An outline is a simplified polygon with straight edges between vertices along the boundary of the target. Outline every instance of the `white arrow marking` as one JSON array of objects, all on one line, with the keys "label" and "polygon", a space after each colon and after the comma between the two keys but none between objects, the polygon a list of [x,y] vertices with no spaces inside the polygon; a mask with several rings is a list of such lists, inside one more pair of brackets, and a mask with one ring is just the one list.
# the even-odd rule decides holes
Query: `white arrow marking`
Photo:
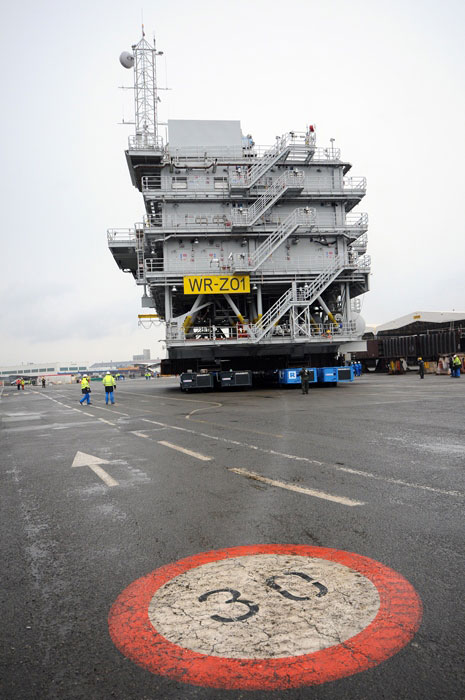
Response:
[{"label": "white arrow marking", "polygon": [[75,456],[72,467],[88,466],[108,487],[118,486],[118,482],[109,475],[99,464],[105,463],[108,464],[108,460],[106,460],[78,451]]}]

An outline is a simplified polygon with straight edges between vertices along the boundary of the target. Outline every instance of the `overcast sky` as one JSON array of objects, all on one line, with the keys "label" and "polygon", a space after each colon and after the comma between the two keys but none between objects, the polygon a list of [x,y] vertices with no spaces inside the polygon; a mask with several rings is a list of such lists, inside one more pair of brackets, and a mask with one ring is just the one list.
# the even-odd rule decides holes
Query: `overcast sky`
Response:
[{"label": "overcast sky", "polygon": [[106,228],[131,226],[143,216],[142,196],[131,185],[123,153],[133,128],[117,125],[121,118],[132,119],[131,97],[117,86],[131,84],[132,74],[119,66],[118,55],[140,39],[141,10],[148,39],[156,32],[157,48],[165,52],[158,65],[160,86],[168,82],[173,91],[161,93],[160,119],[241,119],[243,133],[251,133],[258,144],[272,144],[276,135],[317,124],[317,145],[326,146],[332,136],[353,167],[350,174],[368,177],[368,194],[358,209],[370,213],[369,252],[372,257],[371,291],[365,296],[362,313],[368,324],[380,324],[415,310],[465,311],[464,157],[465,153],[464,56],[465,2],[457,0],[350,0],[292,0],[162,1],[140,4],[119,0],[26,0],[15,4],[2,2],[0,38],[2,47],[1,170],[0,204],[2,255],[0,322],[0,363],[126,359],[148,346],[154,356],[160,355],[162,331],[137,329],[141,292],[132,277],[119,271],[107,247]]}]

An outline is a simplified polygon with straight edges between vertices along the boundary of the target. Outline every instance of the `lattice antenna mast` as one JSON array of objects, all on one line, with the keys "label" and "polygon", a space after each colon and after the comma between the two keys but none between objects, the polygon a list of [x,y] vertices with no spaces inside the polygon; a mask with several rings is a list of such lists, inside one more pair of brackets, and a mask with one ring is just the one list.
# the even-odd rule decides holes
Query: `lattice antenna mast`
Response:
[{"label": "lattice antenna mast", "polygon": [[142,38],[137,44],[132,46],[134,61],[134,79],[135,113],[136,138],[144,136],[156,144],[158,139],[157,105],[158,101],[156,75],[156,56],[164,53],[156,51],[155,38],[153,40],[153,46],[146,40],[143,26],[142,28]]}]

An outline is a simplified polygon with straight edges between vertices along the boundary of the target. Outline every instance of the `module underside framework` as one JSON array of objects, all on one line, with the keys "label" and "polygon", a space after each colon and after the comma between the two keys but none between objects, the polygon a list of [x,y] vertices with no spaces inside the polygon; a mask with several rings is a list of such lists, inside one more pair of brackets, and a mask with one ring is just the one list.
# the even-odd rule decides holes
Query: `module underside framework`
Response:
[{"label": "module underside framework", "polygon": [[143,306],[154,309],[166,325],[167,369],[176,372],[205,368],[258,369],[302,364],[325,365],[340,351],[350,351],[363,332],[359,296],[368,290],[370,261],[366,253],[368,216],[352,210],[366,193],[366,178],[346,176],[352,165],[342,160],[338,148],[317,148],[313,126],[302,133],[290,132],[278,138],[272,147],[257,147],[250,136],[243,137],[238,121],[207,121],[169,120],[167,145],[143,133],[130,138],[126,156],[133,184],[142,192],[146,211],[143,221],[131,229],[113,229],[108,232],[109,246],[119,267],[144,287]]}]

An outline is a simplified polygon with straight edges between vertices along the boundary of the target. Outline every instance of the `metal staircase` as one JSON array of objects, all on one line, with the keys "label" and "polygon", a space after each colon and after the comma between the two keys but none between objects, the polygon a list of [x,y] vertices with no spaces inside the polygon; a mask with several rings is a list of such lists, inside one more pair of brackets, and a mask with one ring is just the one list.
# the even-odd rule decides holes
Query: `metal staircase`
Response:
[{"label": "metal staircase", "polygon": [[250,256],[236,255],[231,262],[231,268],[233,272],[246,271],[256,271],[282,243],[301,226],[311,227],[316,222],[315,209],[305,208],[297,208],[284,220],[272,234],[263,241]]},{"label": "metal staircase", "polygon": [[144,248],[144,229],[136,226],[135,232],[136,246],[137,265],[136,274],[136,281],[145,281],[145,271]]},{"label": "metal staircase", "polygon": [[287,290],[265,313],[257,323],[248,325],[247,329],[253,341],[257,342],[263,338],[279,321],[286,312],[295,304],[308,306],[314,302],[339,274],[345,268],[345,261],[337,258],[312,282],[305,284],[304,288],[297,290],[294,286]]},{"label": "metal staircase", "polygon": [[257,162],[241,171],[231,172],[229,180],[229,184],[230,190],[246,190],[250,188],[276,164],[281,160],[287,159],[305,164],[311,160],[315,152],[315,134],[312,132],[303,133],[289,132],[276,140],[276,144],[264,153],[264,154]]},{"label": "metal staircase", "polygon": [[234,172],[230,174],[229,185],[231,190],[237,189],[242,190],[247,189],[254,185],[268,170],[280,160],[288,155],[291,149],[290,138],[290,134],[286,134],[277,140],[275,145],[271,148],[255,163],[243,172]]},{"label": "metal staircase", "polygon": [[233,227],[248,227],[254,224],[263,213],[268,209],[286,192],[293,190],[298,192],[303,190],[305,179],[304,171],[292,170],[286,170],[283,174],[272,183],[266,190],[263,195],[256,199],[252,206],[247,208],[239,207],[231,211],[231,221]]}]

